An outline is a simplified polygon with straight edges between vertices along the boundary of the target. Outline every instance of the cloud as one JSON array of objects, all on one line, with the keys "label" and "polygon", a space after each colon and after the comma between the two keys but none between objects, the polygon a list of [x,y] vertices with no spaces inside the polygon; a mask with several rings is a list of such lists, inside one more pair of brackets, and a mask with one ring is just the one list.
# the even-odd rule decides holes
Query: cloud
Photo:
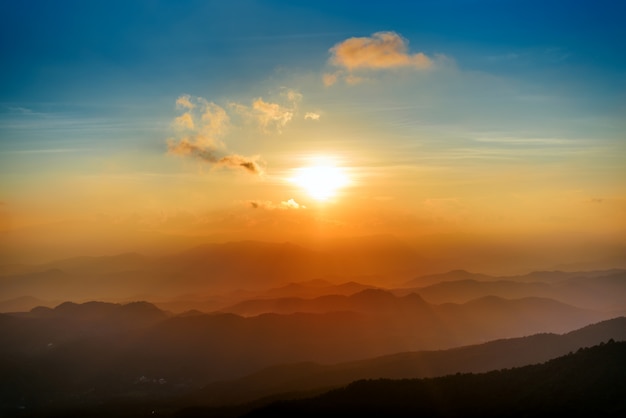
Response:
[{"label": "cloud", "polygon": [[174,119],[172,126],[177,132],[178,136],[182,136],[185,141],[202,149],[222,148],[224,146],[221,140],[228,132],[230,125],[230,118],[224,109],[215,103],[209,102],[203,98],[199,97],[195,98],[188,95],[182,95],[176,101],[177,107],[186,110],[182,114]]},{"label": "cloud", "polygon": [[194,128],[194,124],[193,119],[190,113],[185,113],[174,119],[174,125],[176,128],[193,130]]},{"label": "cloud", "polygon": [[333,73],[325,73],[323,76],[323,82],[325,86],[331,86],[335,84],[338,80],[341,74],[340,72],[337,72]]},{"label": "cloud", "polygon": [[262,174],[263,170],[257,161],[259,160],[259,156],[250,157],[246,157],[236,154],[220,156],[215,149],[201,147],[191,142],[188,139],[184,138],[179,141],[172,140],[168,142],[168,153],[181,156],[190,156],[211,164],[217,167],[222,167],[234,169],[241,169],[252,174]]},{"label": "cloud", "polygon": [[177,99],[176,103],[177,107],[183,108],[191,110],[196,106],[191,102],[191,96],[189,95],[182,95]]},{"label": "cloud", "polygon": [[230,125],[230,118],[224,109],[217,104],[201,99],[202,106],[201,123],[201,131],[204,135],[214,137],[222,136],[226,134]]},{"label": "cloud", "polygon": [[292,198],[286,201],[282,201],[278,204],[268,201],[251,200],[246,202],[250,207],[254,209],[275,210],[293,210],[304,209],[307,207],[298,203]]},{"label": "cloud", "polygon": [[281,206],[288,209],[298,209],[305,208],[305,206],[298,204],[294,199],[290,199],[287,201],[283,201],[281,202]]},{"label": "cloud", "polygon": [[356,84],[366,80],[362,77],[354,75],[353,72],[366,70],[375,71],[402,68],[409,68],[417,70],[425,70],[433,67],[433,60],[421,52],[410,54],[408,50],[408,41],[395,32],[378,32],[369,37],[355,37],[347,39],[337,44],[329,50],[331,57],[329,61],[331,65],[339,68],[341,70],[323,75],[323,81],[326,86],[331,86],[341,79],[350,84]]},{"label": "cloud", "polygon": [[216,167],[222,167],[232,169],[239,169],[252,174],[262,174],[264,169],[258,164],[259,156],[247,157],[236,154],[225,153],[226,146],[221,139],[229,130],[230,118],[224,109],[215,103],[209,102],[202,98],[194,98],[186,94],[178,98],[176,102],[177,107],[186,110],[183,114],[175,118],[172,126],[178,133],[177,138],[170,138],[167,143],[169,154],[194,158]]},{"label": "cloud", "polygon": [[260,124],[265,131],[267,131],[269,127],[273,125],[280,131],[293,117],[293,112],[289,109],[283,107],[276,103],[271,103],[265,102],[262,98],[258,98],[253,103],[252,107],[255,112]]},{"label": "cloud", "polygon": [[302,94],[295,90],[291,89],[284,89],[284,92],[281,94],[286,97],[289,102],[295,107],[296,104],[302,100],[303,96]]},{"label": "cloud", "polygon": [[[196,97],[185,94],[177,98],[176,107],[180,113],[173,121],[171,125],[176,135],[167,141],[168,154],[188,157],[197,159],[216,167],[223,167],[233,169],[241,169],[252,174],[263,174],[263,169],[259,162],[260,156],[247,157],[235,153],[227,152],[227,147],[223,140],[231,130],[231,127],[240,128],[239,124],[247,124],[250,120],[254,125],[258,124],[263,132],[280,131],[295,117],[299,103],[303,100],[303,95],[294,89],[282,88],[274,96],[277,102],[267,101],[260,97],[252,100],[250,106],[233,102],[227,105],[228,112],[222,107],[201,97]],[[307,112],[303,118],[311,120],[319,120],[320,114],[313,112]],[[233,124],[229,115],[236,116]]]},{"label": "cloud", "polygon": [[334,65],[345,68],[350,71],[358,69],[386,69],[402,67],[413,67],[417,69],[426,69],[432,67],[432,60],[422,53],[408,54],[408,42],[399,35],[394,32],[377,32],[370,37],[350,38],[334,46],[330,51],[332,55],[331,61]]},{"label": "cloud", "polygon": [[260,156],[246,157],[236,154],[232,154],[221,157],[215,162],[219,166],[231,168],[239,168],[253,174],[262,174],[263,170],[257,161],[259,160]]},{"label": "cloud", "polygon": [[303,98],[302,94],[292,89],[283,88],[280,94],[280,100],[282,103],[267,101],[260,97],[253,100],[251,106],[247,106],[239,103],[230,103],[230,107],[233,111],[247,119],[258,123],[264,133],[268,133],[272,131],[282,132],[282,129],[293,119],[297,109],[298,104]]}]

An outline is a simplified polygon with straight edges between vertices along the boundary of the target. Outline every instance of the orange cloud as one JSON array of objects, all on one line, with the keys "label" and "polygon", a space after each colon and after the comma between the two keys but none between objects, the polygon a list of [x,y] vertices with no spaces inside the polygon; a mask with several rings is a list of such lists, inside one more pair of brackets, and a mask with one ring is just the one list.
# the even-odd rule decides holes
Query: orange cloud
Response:
[{"label": "orange cloud", "polygon": [[298,104],[302,99],[302,94],[292,89],[284,89],[279,95],[283,98],[282,103],[268,102],[259,97],[253,101],[251,107],[238,103],[230,103],[230,108],[247,119],[252,120],[259,124],[264,133],[268,133],[274,130],[280,132],[293,118],[296,113]]},{"label": "orange cloud", "polygon": [[331,62],[335,65],[351,71],[359,69],[388,69],[402,67],[413,67],[417,69],[425,69],[429,68],[433,65],[432,60],[422,53],[408,54],[408,42],[399,35],[393,32],[378,32],[369,37],[356,37],[350,38],[334,46],[330,51],[332,55]]},{"label": "orange cloud", "polygon": [[225,135],[230,124],[230,120],[225,110],[217,104],[211,102],[207,102],[202,98],[203,107],[202,105],[201,124],[201,130],[205,135],[213,137],[221,136]]},{"label": "orange cloud", "polygon": [[252,174],[262,174],[264,169],[258,164],[259,156],[250,157],[246,157],[236,154],[231,154],[222,156],[214,149],[199,146],[185,138],[179,141],[171,140],[168,143],[168,153],[181,156],[190,156],[211,164],[216,167],[223,167],[233,169],[240,169]]},{"label": "orange cloud", "polygon": [[233,169],[240,169],[253,174],[262,174],[263,170],[258,161],[259,157],[246,157],[236,154],[229,154],[224,152],[225,146],[221,139],[228,131],[230,120],[225,110],[221,107],[202,98],[196,98],[186,95],[178,98],[176,102],[177,107],[187,110],[183,114],[174,119],[173,127],[184,132],[177,138],[168,139],[168,153],[173,155],[186,156],[194,158],[210,164],[215,167],[223,167]]},{"label": "orange cloud", "polygon": [[276,204],[270,201],[263,201],[253,200],[246,202],[254,209],[277,210],[288,210],[290,209],[295,210],[300,209],[304,209],[307,207],[298,203],[292,198],[286,201],[281,201],[280,204]]},{"label": "orange cloud", "polygon": [[262,174],[263,170],[258,161],[260,156],[246,157],[236,154],[232,154],[221,157],[214,163],[218,166],[230,168],[238,168],[253,174]]},{"label": "orange cloud", "polygon": [[175,119],[173,124],[176,128],[193,130],[194,128],[194,124],[193,119],[191,114],[187,112],[176,118]]},{"label": "orange cloud", "polygon": [[254,110],[263,129],[267,130],[269,126],[273,125],[280,130],[283,127],[293,118],[293,112],[289,109],[285,108],[276,103],[271,103],[265,102],[262,98],[258,98],[253,103],[252,107]]},{"label": "orange cloud", "polygon": [[329,50],[331,54],[329,63],[340,69],[336,71],[323,74],[323,82],[325,86],[332,86],[340,80],[352,85],[367,81],[364,77],[355,75],[354,72],[363,71],[376,71],[403,68],[408,68],[418,70],[424,70],[432,68],[434,64],[433,60],[421,52],[410,54],[408,50],[408,41],[394,32],[378,32],[369,37],[353,37],[337,44]]},{"label": "orange cloud", "polygon": [[182,95],[177,99],[176,103],[177,107],[183,108],[191,110],[196,106],[191,102],[191,96],[189,95]]}]

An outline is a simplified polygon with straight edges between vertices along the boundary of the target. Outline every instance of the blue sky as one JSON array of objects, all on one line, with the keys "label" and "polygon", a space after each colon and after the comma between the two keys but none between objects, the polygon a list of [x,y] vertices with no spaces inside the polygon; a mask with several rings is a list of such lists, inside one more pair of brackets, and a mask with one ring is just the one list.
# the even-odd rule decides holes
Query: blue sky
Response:
[{"label": "blue sky", "polygon": [[[407,38],[415,48],[428,53],[444,53],[455,58],[464,69],[479,70],[549,81],[558,85],[568,81],[596,88],[607,96],[623,87],[623,77],[626,61],[622,40],[626,34],[622,20],[626,7],[622,1],[458,1],[379,2],[215,1],[180,2],[152,1],[122,2],[42,1],[2,2],[2,100],[11,103],[86,99],[85,95],[94,94],[110,99],[120,97],[137,101],[146,96],[175,95],[180,91],[225,84],[235,77],[239,83],[267,77],[278,67],[315,69],[323,66],[329,46],[351,36],[365,36],[378,31],[393,30]],[[570,69],[571,75],[564,80],[555,62]]]},{"label": "blue sky", "polygon": [[[626,104],[626,27],[623,23],[626,1],[527,1],[435,0],[382,2],[366,1],[105,1],[5,1],[0,4],[0,176],[0,218],[4,231],[32,225],[114,218],[172,233],[173,228],[154,219],[190,218],[177,221],[176,231],[187,230],[206,213],[229,213],[229,219],[257,219],[259,211],[242,215],[242,202],[266,202],[264,208],[294,208],[289,199],[308,209],[309,218],[345,226],[344,234],[371,232],[435,232],[526,229],[537,231],[601,231],[610,235],[626,229],[626,174],[623,168]],[[352,180],[342,200],[321,207],[287,181],[292,172],[317,155],[327,155],[344,165]],[[359,66],[340,61],[338,46],[379,40],[377,33],[389,33],[405,50],[402,59],[412,59],[422,54],[427,65]],[[230,170],[232,161],[256,161],[264,172],[261,180]],[[410,217],[413,226],[395,226],[392,217]],[[192,126],[211,137],[188,136]],[[198,113],[211,109],[212,125]],[[250,231],[233,221],[227,228]],[[207,232],[224,228],[205,224]],[[182,96],[190,99],[188,108],[180,101]],[[223,113],[224,123],[219,125],[217,115]]]}]

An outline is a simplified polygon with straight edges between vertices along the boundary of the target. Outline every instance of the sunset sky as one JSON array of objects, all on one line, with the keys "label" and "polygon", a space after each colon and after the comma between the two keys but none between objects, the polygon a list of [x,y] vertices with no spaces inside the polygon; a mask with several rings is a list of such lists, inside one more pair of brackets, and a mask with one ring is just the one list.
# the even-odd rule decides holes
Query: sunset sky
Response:
[{"label": "sunset sky", "polygon": [[2,1],[0,9],[0,262],[37,262],[74,255],[169,251],[201,243],[248,239],[313,243],[326,239],[391,234],[436,258],[446,251],[511,246],[522,252],[558,252],[554,258],[537,259],[541,267],[578,261],[583,253],[590,261],[620,259],[626,246],[626,3],[621,1],[445,0],[387,2],[381,1],[228,1]]}]

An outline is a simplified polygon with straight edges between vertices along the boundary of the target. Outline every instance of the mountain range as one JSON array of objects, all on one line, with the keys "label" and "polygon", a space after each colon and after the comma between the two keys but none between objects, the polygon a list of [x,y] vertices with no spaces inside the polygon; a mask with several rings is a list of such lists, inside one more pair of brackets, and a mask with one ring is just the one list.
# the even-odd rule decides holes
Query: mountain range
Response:
[{"label": "mountain range", "polygon": [[309,399],[285,400],[252,411],[244,417],[267,417],[296,416],[301,417],[334,416],[380,416],[403,417],[418,416],[441,417],[456,417],[479,416],[483,417],[574,416],[619,417],[626,412],[626,342],[612,341],[589,348],[540,364],[479,374],[458,374],[428,379],[411,379],[393,380],[385,379],[356,381],[347,386]]}]

